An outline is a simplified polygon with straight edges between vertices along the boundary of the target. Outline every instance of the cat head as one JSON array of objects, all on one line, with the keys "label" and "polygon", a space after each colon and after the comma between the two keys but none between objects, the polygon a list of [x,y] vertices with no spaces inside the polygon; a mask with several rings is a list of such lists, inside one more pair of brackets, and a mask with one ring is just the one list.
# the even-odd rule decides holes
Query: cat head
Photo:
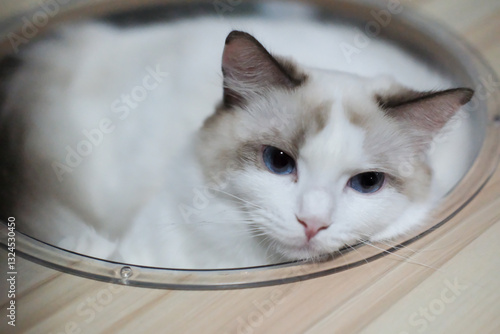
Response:
[{"label": "cat head", "polygon": [[[389,238],[408,232],[421,221],[428,211],[432,181],[432,170],[424,157],[433,137],[472,96],[473,90],[462,88],[433,92],[417,92],[399,85],[388,79],[368,79],[345,73],[302,68],[288,60],[273,56],[252,36],[242,32],[234,31],[227,37],[222,62],[224,85],[223,101],[214,114],[207,119],[200,133],[199,154],[208,178],[222,173],[229,176],[221,194],[229,194],[237,207],[245,211],[251,219],[254,231],[258,231],[274,251],[288,259],[310,258],[337,250],[347,244],[353,244],[362,239],[375,241]],[[402,170],[402,164],[412,161],[412,171]]]}]

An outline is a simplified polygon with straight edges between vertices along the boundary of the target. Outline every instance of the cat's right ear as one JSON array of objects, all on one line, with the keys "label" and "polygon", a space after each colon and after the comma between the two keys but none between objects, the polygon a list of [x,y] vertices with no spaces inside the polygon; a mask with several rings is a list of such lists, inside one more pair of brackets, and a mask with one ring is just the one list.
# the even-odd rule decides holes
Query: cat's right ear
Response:
[{"label": "cat's right ear", "polygon": [[225,42],[225,46],[222,59],[222,70],[224,78],[224,97],[223,102],[226,107],[231,107],[237,105],[241,106],[257,94],[262,94],[274,87],[279,87],[292,89],[302,84],[307,77],[298,71],[294,64],[274,57],[262,46],[262,44],[249,34],[241,31],[232,31],[228,36]]}]

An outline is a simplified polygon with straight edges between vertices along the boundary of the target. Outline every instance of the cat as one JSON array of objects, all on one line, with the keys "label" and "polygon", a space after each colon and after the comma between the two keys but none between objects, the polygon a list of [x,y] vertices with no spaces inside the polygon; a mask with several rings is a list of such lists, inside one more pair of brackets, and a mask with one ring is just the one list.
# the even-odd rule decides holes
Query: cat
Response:
[{"label": "cat", "polygon": [[[340,36],[338,41],[353,36],[352,28],[295,22],[279,23],[245,20],[231,22],[268,35],[274,28],[275,42],[285,48],[295,44],[303,63],[271,53],[253,35],[236,29],[228,34],[222,51],[215,39],[228,31],[228,24],[209,19],[125,29],[94,22],[59,27],[53,36],[35,43],[22,53],[22,67],[13,75],[2,112],[2,122],[24,136],[10,142],[20,153],[22,192],[14,210],[23,231],[56,246],[97,257],[134,264],[176,268],[224,268],[254,266],[301,259],[315,259],[361,241],[385,241],[410,233],[422,224],[439,201],[464,174],[472,158],[466,147],[468,131],[465,121],[458,130],[449,124],[464,118],[463,106],[472,98],[473,90],[466,88],[434,89],[451,83],[388,42],[373,43],[378,52],[361,56],[362,61],[383,54],[393,61],[377,60],[343,71],[344,63],[321,66],[334,60],[327,57],[332,47],[313,51],[300,44],[308,35]],[[276,30],[304,36],[290,44]],[[450,140],[435,147],[435,139],[443,135]],[[461,149],[463,153],[459,162],[453,155]],[[222,78],[217,75],[222,54]],[[404,72],[398,64],[408,65]]]}]

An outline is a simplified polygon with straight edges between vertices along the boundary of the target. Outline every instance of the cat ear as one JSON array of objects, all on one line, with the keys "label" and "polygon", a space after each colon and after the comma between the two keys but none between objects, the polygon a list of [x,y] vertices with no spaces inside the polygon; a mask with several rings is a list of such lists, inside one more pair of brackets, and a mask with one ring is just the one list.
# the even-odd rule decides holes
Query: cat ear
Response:
[{"label": "cat ear", "polygon": [[377,102],[387,115],[399,121],[406,123],[414,129],[419,131],[430,140],[434,134],[444,127],[444,126],[463,105],[470,101],[475,91],[468,88],[457,88],[434,92],[419,92],[411,90],[405,90],[397,94],[386,96],[377,96]]},{"label": "cat ear", "polygon": [[225,46],[222,59],[222,70],[224,78],[224,106],[229,107],[236,105],[242,105],[250,98],[256,94],[261,94],[272,87],[279,87],[292,89],[300,85],[305,79],[305,75],[299,72],[295,67],[295,65],[283,60],[273,57],[254,37],[247,33],[239,31],[232,31],[228,36],[225,42]]}]

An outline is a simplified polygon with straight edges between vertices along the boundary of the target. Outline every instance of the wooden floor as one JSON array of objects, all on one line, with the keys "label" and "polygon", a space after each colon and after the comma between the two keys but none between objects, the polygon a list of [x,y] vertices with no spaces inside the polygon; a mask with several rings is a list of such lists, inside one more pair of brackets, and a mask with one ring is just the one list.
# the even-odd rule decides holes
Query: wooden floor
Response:
[{"label": "wooden floor", "polygon": [[[57,272],[17,257],[18,273],[16,302],[17,308],[16,330],[7,325],[5,281],[2,277],[0,332],[5,333],[240,333],[457,333],[500,333],[500,169],[476,199],[451,222],[441,229],[411,245],[415,253],[408,251],[402,255],[411,255],[411,260],[404,260],[397,255],[385,257],[366,265],[329,276],[298,283],[261,288],[225,291],[175,291],[125,287],[107,284]],[[480,51],[497,73],[500,73],[500,0],[402,1],[408,6],[443,22],[461,35]],[[3,264],[6,256],[2,250]]]}]

